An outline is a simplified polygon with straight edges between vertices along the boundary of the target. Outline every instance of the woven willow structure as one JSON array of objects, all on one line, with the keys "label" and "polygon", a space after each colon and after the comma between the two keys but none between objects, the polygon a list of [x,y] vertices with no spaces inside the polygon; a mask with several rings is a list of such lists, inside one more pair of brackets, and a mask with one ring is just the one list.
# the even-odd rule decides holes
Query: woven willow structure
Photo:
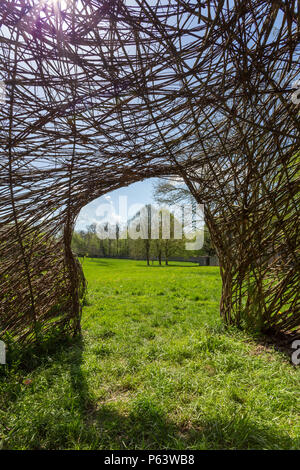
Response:
[{"label": "woven willow structure", "polygon": [[81,269],[71,250],[71,240],[74,223],[82,207],[107,192],[146,178],[178,175],[183,179],[197,201],[204,204],[206,221],[219,256],[223,286],[220,310],[226,323],[263,329],[290,331],[299,327],[299,232],[297,226],[299,211],[299,100],[292,86],[297,77],[299,29],[296,1],[232,0],[192,1],[92,0],[2,0],[0,4],[0,79],[2,83],[0,155],[0,326],[2,338],[12,338],[24,344],[36,341],[54,330],[78,332],[80,328],[81,295],[85,287]]}]

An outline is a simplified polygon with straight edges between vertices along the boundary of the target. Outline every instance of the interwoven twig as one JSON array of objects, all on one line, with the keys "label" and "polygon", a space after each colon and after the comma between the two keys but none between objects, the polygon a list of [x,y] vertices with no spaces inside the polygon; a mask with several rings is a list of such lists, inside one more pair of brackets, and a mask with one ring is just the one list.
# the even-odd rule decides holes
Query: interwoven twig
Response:
[{"label": "interwoven twig", "polygon": [[221,313],[227,323],[267,329],[291,330],[300,326],[299,297],[299,238],[297,224],[299,213],[299,106],[292,99],[292,84],[297,78],[297,46],[299,39],[297,4],[295,0],[284,1],[244,0],[185,1],[65,0],[2,0],[0,4],[0,78],[6,85],[6,101],[0,105],[1,130],[0,145],[0,283],[0,325],[2,336],[16,338],[26,343],[36,340],[57,326],[76,332],[80,324],[80,291],[84,285],[82,275],[70,247],[73,227],[80,209],[89,202],[107,192],[145,178],[180,174],[197,201],[205,204],[206,220],[219,256],[223,285]]}]

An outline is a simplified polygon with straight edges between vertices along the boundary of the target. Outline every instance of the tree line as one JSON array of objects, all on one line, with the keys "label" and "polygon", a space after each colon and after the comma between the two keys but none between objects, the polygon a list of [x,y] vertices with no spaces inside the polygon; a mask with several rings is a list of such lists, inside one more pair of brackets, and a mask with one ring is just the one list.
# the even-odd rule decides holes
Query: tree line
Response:
[{"label": "tree line", "polygon": [[[174,231],[171,216],[171,223],[170,238],[164,238],[160,227],[158,238],[154,239],[152,237],[131,239],[128,228],[121,228],[119,224],[116,224],[116,233],[115,238],[108,238],[99,237],[99,229],[96,224],[89,225],[86,230],[75,231],[73,235],[72,244],[72,249],[78,256],[97,257],[114,257],[134,259],[145,259],[148,265],[155,260],[161,265],[163,261],[167,266],[170,258],[193,258],[203,256],[211,256],[215,255],[215,251],[213,247],[208,229],[204,226],[204,242],[202,248],[198,250],[186,250],[186,243],[192,242],[183,234],[181,239],[174,238]],[[103,229],[108,232],[108,227],[104,227]]]},{"label": "tree line", "polygon": [[[113,237],[111,237],[111,228],[107,222],[100,226],[94,223],[89,225],[86,230],[74,231],[72,245],[73,250],[78,256],[99,257],[116,257],[134,259],[146,259],[148,266],[151,261],[157,260],[160,265],[164,262],[167,266],[170,258],[196,258],[202,256],[212,256],[216,255],[209,232],[205,224],[202,229],[203,243],[202,248],[193,250],[186,248],[186,243],[190,242],[187,232],[193,228],[193,233],[198,234],[192,226],[194,221],[190,222],[190,227],[185,226],[180,239],[176,235],[176,227],[182,223],[166,207],[182,204],[194,204],[195,202],[185,185],[175,184],[171,180],[167,182],[161,181],[154,187],[154,200],[164,209],[156,209],[150,205],[146,205],[131,218],[123,228],[118,222],[113,228]],[[153,222],[152,217],[156,217],[156,228]],[[157,233],[153,239],[153,227]]]}]

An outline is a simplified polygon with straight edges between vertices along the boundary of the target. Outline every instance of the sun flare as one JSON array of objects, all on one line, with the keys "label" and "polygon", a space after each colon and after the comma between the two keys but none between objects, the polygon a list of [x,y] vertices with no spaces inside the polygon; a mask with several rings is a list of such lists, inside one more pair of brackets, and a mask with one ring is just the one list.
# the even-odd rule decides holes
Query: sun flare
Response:
[{"label": "sun flare", "polygon": [[73,0],[46,0],[46,3],[51,4],[56,8],[60,10],[64,10],[68,8]]}]

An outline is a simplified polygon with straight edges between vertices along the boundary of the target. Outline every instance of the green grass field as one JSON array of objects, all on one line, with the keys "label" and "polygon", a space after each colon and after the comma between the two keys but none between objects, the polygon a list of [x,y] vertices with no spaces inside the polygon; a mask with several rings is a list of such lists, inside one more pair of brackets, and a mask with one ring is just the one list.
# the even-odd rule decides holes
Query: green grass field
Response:
[{"label": "green grass field", "polygon": [[300,422],[299,369],[291,365],[286,357],[279,353],[261,346],[245,333],[235,330],[226,331],[219,317],[219,305],[221,282],[218,268],[172,263],[170,267],[145,266],[145,262],[121,260],[84,260],[83,266],[88,282],[88,295],[82,321],[82,338],[65,345],[60,345],[54,354],[36,358],[36,367],[12,370],[1,378],[0,399],[0,445],[8,449],[300,449]]}]

